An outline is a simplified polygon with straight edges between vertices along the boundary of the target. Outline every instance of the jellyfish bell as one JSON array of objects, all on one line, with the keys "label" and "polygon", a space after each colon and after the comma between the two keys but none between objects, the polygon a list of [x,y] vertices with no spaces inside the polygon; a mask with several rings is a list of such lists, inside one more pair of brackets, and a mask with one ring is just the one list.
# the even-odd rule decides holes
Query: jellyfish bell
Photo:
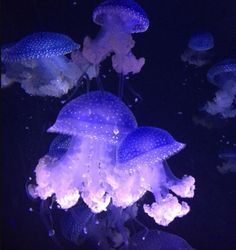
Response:
[{"label": "jellyfish bell", "polygon": [[214,65],[208,70],[207,77],[208,81],[213,84],[219,87],[221,87],[229,82],[235,81],[236,77],[236,59],[226,59]]},{"label": "jellyfish bell", "polygon": [[109,188],[106,182],[106,176],[107,172],[113,169],[115,162],[115,153],[118,142],[137,126],[135,118],[127,106],[116,97],[107,92],[94,91],[87,94],[82,95],[68,103],[64,107],[60,112],[54,125],[47,131],[71,136],[71,138],[68,149],[64,155],[58,160],[47,155],[40,159],[35,171],[36,173],[37,191],[41,199],[45,199],[55,193],[57,203],[65,210],[75,205],[80,197],[81,197],[91,210],[95,213],[105,211],[110,202]]},{"label": "jellyfish bell", "polygon": [[65,94],[76,85],[78,80],[83,72],[69,59],[65,55],[80,47],[80,45],[76,43],[69,37],[63,34],[51,32],[37,32],[39,33],[34,33],[23,38],[14,44],[1,48],[1,59],[5,68],[5,73],[1,74],[2,86],[5,87],[9,85],[13,82],[19,82],[26,93],[33,95],[46,96],[52,96],[59,97]]},{"label": "jellyfish bell", "polygon": [[192,35],[189,40],[188,45],[189,48],[196,51],[206,51],[211,49],[214,48],[214,39],[213,35],[209,32],[200,32],[192,34]]},{"label": "jellyfish bell", "polygon": [[[117,151],[118,164],[118,168],[122,173],[126,172],[128,173],[121,185],[115,188],[115,195],[112,196],[113,202],[122,206],[126,205],[128,200],[131,204],[135,202],[147,191],[154,193],[155,201],[150,207],[148,204],[144,204],[144,210],[147,214],[155,219],[156,223],[166,226],[176,217],[181,217],[189,212],[189,208],[186,202],[179,203],[177,197],[168,192],[170,190],[178,196],[191,198],[194,194],[194,187],[195,179],[191,176],[185,176],[181,179],[176,178],[169,168],[165,160],[184,148],[184,144],[176,141],[174,139],[167,131],[158,128],[150,127],[139,127],[129,134],[122,142],[119,146]],[[128,189],[127,193],[122,192]]]},{"label": "jellyfish bell", "polygon": [[209,63],[210,63],[211,60],[213,56],[212,50],[214,47],[214,39],[213,35],[209,32],[199,32],[191,35],[191,36],[188,43],[188,48],[182,53],[181,58],[182,61],[187,63],[190,65],[194,65],[198,67],[200,67]]}]

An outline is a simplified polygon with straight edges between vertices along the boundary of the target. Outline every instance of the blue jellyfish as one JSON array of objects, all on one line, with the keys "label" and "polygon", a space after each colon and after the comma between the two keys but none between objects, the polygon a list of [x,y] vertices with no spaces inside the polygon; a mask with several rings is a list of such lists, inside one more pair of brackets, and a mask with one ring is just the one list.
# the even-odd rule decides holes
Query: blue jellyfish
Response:
[{"label": "blue jellyfish", "polygon": [[65,55],[70,53],[75,50],[78,50],[80,46],[67,36],[63,34],[48,32],[37,32],[39,33],[34,33],[25,37],[19,41],[17,43],[5,46],[1,50],[1,59],[4,65],[5,72],[1,74],[1,86],[6,87],[10,85],[14,82],[19,82],[26,93],[31,95],[46,96],[52,96],[59,97],[67,93],[72,88],[77,85],[79,79],[84,73],[83,69],[77,66],[72,60],[68,59]]},{"label": "blue jellyfish", "polygon": [[[44,200],[53,195],[55,195],[57,203],[65,210],[75,205],[80,197],[94,213],[105,211],[111,200],[111,196],[109,193],[110,188],[106,180],[107,176],[115,164],[115,158],[116,146],[121,139],[131,131],[137,127],[136,119],[126,105],[115,96],[107,92],[94,91],[88,94],[84,94],[68,103],[60,112],[54,125],[47,131],[71,136],[69,146],[65,154],[60,158],[50,153],[41,158],[36,168],[36,184],[35,191],[40,198]],[[58,150],[56,141],[53,147]]]},{"label": "blue jellyfish", "polygon": [[206,64],[210,63],[212,56],[212,51],[211,51],[214,47],[214,38],[212,34],[208,32],[197,32],[199,33],[194,33],[190,38],[188,43],[188,47],[183,53],[181,56],[181,60],[191,65],[196,65],[194,66],[200,67]]},{"label": "blue jellyfish", "polygon": [[[118,147],[117,156],[117,168],[122,172],[121,177],[124,181],[122,182],[114,188],[113,203],[124,207],[131,204],[139,199],[143,195],[146,190],[154,193],[155,201],[152,205],[144,204],[144,211],[151,217],[153,217],[156,223],[161,225],[166,226],[177,217],[181,217],[188,213],[190,209],[186,202],[179,203],[177,197],[172,194],[174,193],[182,198],[190,198],[194,196],[195,182],[194,178],[191,176],[185,176],[181,179],[176,178],[168,166],[165,160],[180,151],[185,145],[174,140],[174,138],[166,131],[158,128],[150,127],[139,127],[129,134]],[[168,193],[170,189],[172,193]]]},{"label": "blue jellyfish", "polygon": [[98,65],[108,56],[113,52],[112,61],[112,65],[116,72],[126,75],[129,73],[138,73],[141,69],[145,62],[144,58],[136,59],[131,50],[135,44],[131,34],[136,33],[143,32],[147,30],[149,26],[149,20],[142,7],[132,0],[107,0],[98,5],[93,12],[93,21],[97,24],[101,26],[101,30],[94,40],[88,37],[84,38],[83,51],[83,56],[92,64]]},{"label": "blue jellyfish", "polygon": [[208,113],[212,115],[219,115],[223,118],[232,118],[236,116],[236,59],[228,59],[220,62],[212,66],[209,70],[207,74],[208,81],[216,86],[220,89],[215,93],[215,96],[212,102],[207,102],[203,109]]}]

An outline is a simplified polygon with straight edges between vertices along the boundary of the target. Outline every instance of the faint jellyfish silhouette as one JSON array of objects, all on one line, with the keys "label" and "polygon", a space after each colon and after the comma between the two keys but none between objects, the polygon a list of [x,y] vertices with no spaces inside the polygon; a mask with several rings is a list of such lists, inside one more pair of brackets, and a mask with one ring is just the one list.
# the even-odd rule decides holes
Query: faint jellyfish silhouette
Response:
[{"label": "faint jellyfish silhouette", "polygon": [[129,229],[124,224],[129,220],[131,220],[137,216],[137,207],[135,203],[133,206],[124,209],[116,207],[111,204],[108,207],[106,212],[95,214],[89,209],[87,205],[80,200],[75,206],[69,209],[63,213],[60,222],[60,226],[63,236],[68,240],[81,247],[79,249],[116,249],[120,246],[126,241],[128,245]]},{"label": "faint jellyfish silhouette", "polygon": [[147,15],[141,7],[134,0],[107,0],[98,5],[93,12],[93,21],[97,24],[101,26],[101,30],[93,41],[90,37],[85,37],[82,52],[84,57],[91,63],[97,66],[97,70],[99,70],[98,66],[104,59],[112,54],[112,64],[115,71],[120,74],[119,92],[119,96],[122,96],[124,81],[123,76],[132,73],[134,74],[140,72],[141,69],[145,62],[145,58],[136,59],[135,55],[131,51],[135,44],[131,34],[136,33],[143,32],[147,30],[149,26],[149,21]]},{"label": "faint jellyfish silhouette", "polygon": [[120,101],[117,97],[107,92],[96,91],[82,95],[70,102],[61,110],[55,124],[47,131],[63,134],[70,135],[71,138],[68,149],[64,155],[59,159],[50,155],[46,155],[40,159],[38,164],[35,170],[36,174],[36,191],[39,197],[44,200],[55,194],[56,200],[62,209],[67,209],[75,205],[80,197],[81,197],[91,210],[95,213],[105,211],[110,201],[109,187],[106,182],[106,175],[108,171],[112,170],[115,163],[115,158],[116,144],[131,131],[137,127],[137,124],[134,116],[124,103]]},{"label": "faint jellyfish silhouette", "polygon": [[59,97],[65,94],[67,94],[70,89],[77,85],[80,78],[84,73],[83,69],[81,69],[69,59],[65,55],[70,53],[74,50],[79,48],[80,46],[67,36],[63,34],[48,32],[37,32],[39,33],[34,33],[25,37],[16,43],[8,46],[4,46],[1,50],[1,58],[5,68],[5,72],[1,74],[1,86],[6,87],[10,85],[14,82],[19,82],[26,93],[31,95],[48,96],[52,96]]},{"label": "faint jellyfish silhouette", "polygon": [[[161,225],[166,226],[177,217],[181,217],[188,213],[190,209],[186,202],[179,203],[177,197],[170,193],[169,190],[181,197],[191,198],[194,196],[195,180],[192,176],[184,176],[181,180],[175,177],[168,166],[165,160],[181,150],[185,145],[175,141],[173,137],[166,131],[158,128],[150,127],[140,127],[131,132],[122,142],[118,148],[117,159],[118,157],[118,168],[122,173],[127,172],[127,176],[125,176],[124,181],[120,181],[120,186],[116,187],[116,195],[112,195],[113,203],[119,206],[126,206],[131,204],[138,200],[143,194],[147,190],[153,193],[155,198],[155,202],[151,206],[147,204],[143,205],[144,210],[149,216],[153,217],[156,223]],[[135,179],[131,183],[130,179]],[[127,189],[127,193],[123,191]]]},{"label": "faint jellyfish silhouette", "polygon": [[218,169],[219,173],[224,174],[232,172],[236,173],[236,148],[223,148],[225,149],[221,149],[218,156],[222,161],[222,163],[221,164],[217,166],[217,171]]},{"label": "faint jellyfish silhouette", "polygon": [[213,54],[212,55],[212,50],[214,47],[214,38],[212,34],[208,32],[201,32],[197,33],[194,33],[190,38],[188,43],[188,47],[183,53],[181,56],[181,60],[186,63],[192,65],[196,65],[194,66],[200,67],[207,64],[211,61]]},{"label": "faint jellyfish silhouette", "polygon": [[219,115],[223,118],[232,118],[236,116],[236,59],[228,59],[220,62],[212,66],[209,70],[207,74],[208,81],[216,86],[220,89],[216,93],[214,98],[212,102],[207,102],[203,109],[208,113],[212,115]]},{"label": "faint jellyfish silhouette", "polygon": [[[140,231],[133,235],[130,239],[129,245],[126,247],[122,247],[121,250],[193,250],[193,248],[182,238],[181,237],[174,234],[169,233],[158,230],[148,230],[148,231],[147,235],[145,231]],[[145,240],[142,236],[144,235],[146,234]]]}]

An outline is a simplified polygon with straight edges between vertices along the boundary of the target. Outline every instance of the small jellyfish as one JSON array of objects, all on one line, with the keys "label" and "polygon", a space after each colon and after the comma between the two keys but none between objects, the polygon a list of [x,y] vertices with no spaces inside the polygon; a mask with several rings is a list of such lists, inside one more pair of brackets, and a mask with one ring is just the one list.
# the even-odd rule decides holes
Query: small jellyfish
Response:
[{"label": "small jellyfish", "polygon": [[210,63],[212,56],[212,50],[214,47],[214,38],[212,34],[208,32],[201,32],[197,33],[194,33],[190,38],[188,43],[188,47],[183,53],[181,56],[181,60],[191,65],[196,65],[194,66],[200,67],[209,63]]},{"label": "small jellyfish", "polygon": [[[67,150],[61,158],[50,153],[41,158],[35,170],[36,174],[36,191],[39,197],[44,200],[54,195],[57,202],[63,209],[67,209],[75,205],[80,197],[94,213],[105,211],[111,200],[111,196],[109,192],[110,188],[106,181],[106,176],[113,168],[115,164],[115,155],[117,144],[130,132],[137,127],[136,119],[126,105],[118,98],[107,92],[96,91],[82,95],[66,104],[60,112],[54,125],[47,131],[71,136]],[[58,152],[58,144],[53,142],[54,144],[53,148]],[[63,145],[66,140],[62,140]]]},{"label": "small jellyfish", "polygon": [[69,90],[76,86],[80,77],[84,74],[83,69],[81,69],[70,59],[65,56],[80,47],[80,45],[76,43],[69,37],[63,34],[48,32],[37,32],[39,33],[34,33],[25,37],[16,43],[5,46],[1,49],[1,59],[4,65],[4,73],[1,74],[1,86],[6,87],[15,82],[19,82],[26,93],[31,95],[60,97],[61,96],[68,93]]},{"label": "small jellyfish", "polygon": [[[127,172],[127,176],[116,187],[114,183],[115,196],[113,194],[113,203],[122,206],[127,206],[135,202],[147,191],[154,193],[155,201],[152,205],[144,204],[143,209],[149,216],[153,217],[156,223],[161,225],[166,226],[177,217],[181,217],[188,213],[190,209],[186,202],[179,203],[177,197],[172,194],[174,193],[182,198],[190,198],[194,196],[195,181],[192,176],[185,176],[181,179],[176,178],[168,166],[165,160],[183,149],[185,145],[174,140],[174,138],[166,131],[158,128],[150,127],[139,127],[129,134],[122,142],[118,148],[117,156],[118,162],[118,168],[122,174]],[[170,189],[172,193],[168,193]]]},{"label": "small jellyfish", "polygon": [[[174,234],[169,233],[158,230],[148,230],[148,234],[143,230],[134,234],[130,239],[130,241],[128,247],[122,247],[121,250],[193,250],[193,248],[182,238],[181,237]],[[145,240],[142,236],[144,235],[146,234]]]},{"label": "small jellyfish", "polygon": [[236,171],[236,148],[223,148],[225,149],[221,149],[218,156],[222,161],[222,162],[218,167],[217,165],[217,170],[222,174],[231,173],[229,172],[235,173]]},{"label": "small jellyfish", "polygon": [[140,72],[141,69],[145,62],[145,58],[136,59],[135,55],[132,52],[132,48],[134,47],[135,43],[132,37],[132,33],[138,33],[146,31],[149,26],[149,20],[147,15],[139,4],[132,0],[108,0],[99,4],[93,11],[93,21],[101,27],[100,31],[94,40],[88,37],[87,36],[84,40],[82,53],[84,57],[91,63],[98,66],[105,59],[112,54],[112,61],[113,69],[118,73],[124,76],[130,73],[134,74]]},{"label": "small jellyfish", "polygon": [[208,113],[212,115],[218,115],[224,118],[232,118],[236,116],[236,59],[228,59],[220,62],[212,66],[209,70],[207,74],[208,81],[218,87],[219,89],[215,94],[215,96],[212,102],[207,102],[203,109]]}]

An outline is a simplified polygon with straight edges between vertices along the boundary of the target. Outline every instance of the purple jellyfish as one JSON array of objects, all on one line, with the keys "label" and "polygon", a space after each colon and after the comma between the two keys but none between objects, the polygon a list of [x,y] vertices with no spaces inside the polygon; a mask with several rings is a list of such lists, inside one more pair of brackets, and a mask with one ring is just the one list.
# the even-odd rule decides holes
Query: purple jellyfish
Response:
[{"label": "purple jellyfish", "polygon": [[213,101],[206,104],[203,109],[208,113],[212,115],[219,115],[223,118],[232,118],[236,116],[236,59],[228,59],[223,61],[212,66],[209,70],[207,74],[208,81],[216,86],[220,89],[216,93]]},{"label": "purple jellyfish", "polygon": [[211,51],[214,47],[214,38],[212,34],[208,32],[200,32],[198,33],[194,33],[190,38],[188,43],[188,47],[183,53],[181,56],[181,60],[191,65],[196,65],[194,66],[200,67],[206,64],[210,63],[212,56],[212,51]]},{"label": "purple jellyfish", "polygon": [[[107,92],[97,91],[82,95],[68,103],[60,112],[54,125],[47,131],[71,136],[64,138],[59,137],[59,145],[57,139],[53,143],[52,149],[48,154],[41,158],[35,170],[36,174],[36,183],[35,192],[40,198],[44,200],[54,195],[57,203],[61,206],[62,209],[67,209],[75,205],[80,197],[86,203],[93,213],[105,211],[111,200],[111,188],[106,181],[107,175],[112,174],[116,161],[116,148],[118,143],[129,133],[137,127],[135,118],[127,106],[116,97]],[[69,147],[66,151],[64,146]]]},{"label": "purple jellyfish", "polygon": [[[158,128],[150,127],[140,127],[131,132],[122,142],[118,148],[117,157],[118,160],[117,167],[119,171],[117,171],[118,175],[120,170],[120,178],[124,180],[119,182],[120,186],[114,183],[113,204],[124,207],[131,205],[139,199],[147,190],[154,193],[155,201],[152,205],[144,204],[143,209],[149,216],[153,217],[156,223],[161,225],[166,226],[177,217],[181,217],[187,214],[190,209],[186,202],[179,203],[177,197],[172,194],[174,193],[182,198],[190,198],[194,196],[195,180],[192,176],[185,176],[181,179],[176,178],[168,166],[165,160],[180,151],[185,145],[175,141],[173,137],[166,131]],[[168,193],[170,189],[172,193]]]},{"label": "purple jellyfish", "polygon": [[6,87],[10,85],[14,82],[19,82],[26,93],[31,95],[48,96],[52,96],[59,97],[67,93],[72,88],[77,85],[79,79],[84,73],[83,69],[81,69],[69,59],[65,55],[70,53],[74,50],[78,49],[80,46],[69,37],[63,34],[48,32],[41,32],[37,33],[34,33],[25,37],[13,45],[6,46],[1,49],[1,58],[5,68],[5,73],[1,73],[1,86]]},{"label": "purple jellyfish", "polygon": [[97,24],[101,26],[101,30],[94,40],[88,37],[85,38],[82,52],[84,57],[91,63],[98,66],[106,57],[113,53],[112,60],[112,65],[116,72],[126,75],[129,73],[138,73],[141,69],[145,62],[144,58],[136,59],[131,50],[135,44],[131,34],[136,33],[143,32],[147,30],[149,26],[149,21],[147,16],[143,9],[134,0],[107,0],[98,5],[93,12],[93,21]]}]

